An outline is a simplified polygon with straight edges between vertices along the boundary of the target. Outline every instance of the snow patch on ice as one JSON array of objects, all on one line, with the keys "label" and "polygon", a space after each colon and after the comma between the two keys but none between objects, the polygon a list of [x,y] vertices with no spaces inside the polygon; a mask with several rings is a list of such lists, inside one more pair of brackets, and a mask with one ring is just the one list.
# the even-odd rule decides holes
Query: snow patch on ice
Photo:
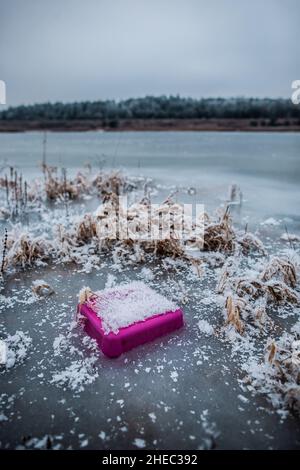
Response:
[{"label": "snow patch on ice", "polygon": [[6,345],[7,350],[5,366],[8,369],[12,368],[14,365],[22,363],[25,359],[27,355],[27,352],[30,347],[32,340],[29,336],[22,331],[18,330],[14,335],[8,335],[4,341]]},{"label": "snow patch on ice", "polygon": [[287,233],[283,233],[280,238],[281,240],[289,242],[300,242],[300,236],[299,236],[295,234]]},{"label": "snow patch on ice", "polygon": [[198,322],[198,327],[201,333],[206,334],[204,335],[209,336],[213,335],[214,331],[214,329],[210,323],[209,325],[209,322],[203,319]]},{"label": "snow patch on ice", "polygon": [[84,390],[84,386],[93,383],[99,375],[97,369],[93,367],[98,357],[91,357],[83,360],[74,361],[67,367],[62,371],[54,373],[52,377],[51,383],[53,383],[63,387],[67,386],[72,390],[77,392],[81,392]]},{"label": "snow patch on ice", "polygon": [[142,267],[141,274],[140,272],[141,277],[148,281],[152,281],[154,278],[155,277],[151,269],[146,267],[144,267],[143,269]]},{"label": "snow patch on ice", "polygon": [[175,382],[179,381],[178,380],[178,375],[177,371],[173,371],[170,373],[171,379]]},{"label": "snow patch on ice", "polygon": [[265,225],[276,226],[280,225],[280,221],[279,221],[272,217],[269,218],[264,221],[260,223],[262,224],[260,225]]},{"label": "snow patch on ice", "polygon": [[133,442],[134,445],[139,448],[144,448],[146,445],[146,443],[144,439],[139,438],[135,438]]}]

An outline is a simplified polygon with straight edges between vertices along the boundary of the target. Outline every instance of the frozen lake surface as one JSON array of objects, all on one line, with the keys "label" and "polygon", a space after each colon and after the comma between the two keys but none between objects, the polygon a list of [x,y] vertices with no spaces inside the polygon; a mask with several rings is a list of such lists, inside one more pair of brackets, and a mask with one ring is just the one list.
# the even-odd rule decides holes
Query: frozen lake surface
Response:
[{"label": "frozen lake surface", "polygon": [[[75,170],[88,163],[97,168],[120,168],[132,174],[141,174],[154,178],[160,183],[178,186],[196,186],[199,190],[196,198],[207,204],[225,195],[230,184],[235,183],[241,187],[247,202],[247,208],[253,217],[285,216],[300,217],[300,133],[258,133],[192,132],[97,132],[71,133],[48,133],[46,149],[48,164]],[[40,173],[39,166],[42,160],[43,148],[43,133],[37,132],[19,134],[0,134],[0,162],[15,165],[21,169],[26,177]]]},{"label": "frozen lake surface", "polygon": [[[51,446],[55,448],[132,449],[145,446],[150,449],[235,449],[300,448],[299,417],[274,409],[265,396],[253,394],[244,384],[245,372],[242,367],[247,360],[247,349],[237,353],[220,333],[224,323],[223,310],[215,293],[218,271],[214,266],[205,265],[203,275],[199,279],[190,271],[162,263],[142,264],[120,268],[104,255],[98,269],[83,273],[80,266],[55,264],[18,272],[8,277],[0,304],[0,335],[13,334],[18,330],[24,331],[33,340],[26,348],[26,357],[5,373],[0,371],[0,448],[34,448]],[[117,133],[89,132],[85,133],[48,133],[46,150],[47,164],[67,168],[70,173],[89,163],[96,169],[122,168],[128,174],[140,174],[153,178],[158,189],[156,197],[159,201],[177,187],[179,200],[204,203],[211,212],[226,201],[229,185],[236,183],[243,192],[243,205],[233,211],[235,222],[243,227],[246,223],[264,242],[266,247],[275,253],[285,250],[287,244],[278,238],[286,229],[300,235],[300,135],[291,133],[207,133],[177,132]],[[76,308],[77,293],[85,284],[98,291],[112,282],[117,284],[131,280],[142,280],[158,291],[175,301],[188,297],[184,308],[186,324],[180,331],[138,348],[115,360],[110,360],[90,349],[80,328],[69,330]],[[14,165],[29,179],[39,175],[43,151],[43,133],[0,134],[0,160],[3,176],[10,165]],[[299,318],[299,306],[274,313],[275,331],[279,332],[292,326]],[[54,296],[38,299],[31,293],[32,281],[42,279],[54,289]],[[215,328],[216,334],[206,335],[199,327],[199,321],[206,321]],[[93,208],[94,200],[74,205],[75,211],[87,211],[88,204]],[[84,370],[82,383],[75,380],[77,372]],[[188,193],[187,188],[195,188],[195,192]],[[263,333],[262,345],[267,340]]]}]

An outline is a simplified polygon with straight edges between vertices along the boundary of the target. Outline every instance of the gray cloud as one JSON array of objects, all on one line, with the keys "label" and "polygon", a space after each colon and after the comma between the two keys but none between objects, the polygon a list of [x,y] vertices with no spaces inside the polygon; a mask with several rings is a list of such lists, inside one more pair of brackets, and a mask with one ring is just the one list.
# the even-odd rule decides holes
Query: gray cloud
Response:
[{"label": "gray cloud", "polygon": [[300,56],[298,36],[300,12],[299,0],[207,0],[0,0],[0,78],[6,81],[8,104],[54,101],[73,101],[140,96],[147,94],[180,94],[186,96],[291,96],[291,80],[300,79]]}]

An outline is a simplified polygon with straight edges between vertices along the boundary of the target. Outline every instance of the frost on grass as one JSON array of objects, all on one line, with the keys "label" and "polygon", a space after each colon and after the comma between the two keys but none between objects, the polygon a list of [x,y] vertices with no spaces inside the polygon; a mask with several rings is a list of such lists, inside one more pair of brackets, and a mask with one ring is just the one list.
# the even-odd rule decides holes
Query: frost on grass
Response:
[{"label": "frost on grass", "polygon": [[270,320],[270,314],[271,310],[274,306],[299,304],[300,298],[296,289],[297,279],[297,272],[298,266],[288,257],[279,258],[273,256],[265,263],[260,271],[251,272],[247,266],[243,269],[246,261],[241,258],[229,258],[224,266],[217,287],[218,294],[224,294],[226,314],[226,323],[234,326],[239,333],[244,333],[247,324],[255,325],[261,328],[265,328]]},{"label": "frost on grass", "polygon": [[23,268],[27,266],[38,265],[44,265],[51,257],[53,253],[53,243],[44,237],[46,236],[35,236],[29,232],[23,232],[19,230],[14,230],[16,231],[9,232],[7,240],[7,250],[8,248],[7,256],[4,263],[8,266],[19,266]]},{"label": "frost on grass", "polygon": [[[147,240],[142,238],[148,228],[148,220],[140,215],[142,207],[148,209],[151,201],[148,197],[129,205],[128,215],[118,204],[117,196],[129,192],[138,185],[118,173],[93,175],[82,172],[71,178],[44,167],[45,184],[41,181],[28,188],[28,199],[42,221],[25,231],[17,223],[8,234],[6,255],[4,261],[4,272],[52,262],[62,264],[72,262],[83,272],[88,273],[102,265],[101,254],[110,255],[116,268],[144,263],[140,276],[146,282],[154,281],[154,274],[146,263],[163,259],[165,270],[172,270],[177,273],[183,265],[191,267],[196,274],[204,277],[207,272],[199,267],[205,265],[215,271],[223,265],[215,297],[222,303],[225,322],[220,318],[223,327],[219,328],[202,319],[195,326],[203,335],[222,332],[221,337],[230,344],[232,356],[241,361],[251,383],[252,390],[265,393],[276,406],[296,408],[299,383],[294,366],[298,356],[299,322],[293,328],[289,342],[283,335],[267,345],[269,358],[263,359],[260,354],[267,335],[273,334],[274,319],[281,308],[291,308],[299,303],[299,292],[298,279],[299,263],[295,257],[286,253],[270,257],[262,242],[252,233],[234,228],[229,208],[218,211],[215,215],[205,214],[196,223],[196,234],[204,233],[195,240],[191,221],[187,220],[187,238],[183,241],[179,239],[176,225],[181,216],[182,205],[170,197],[157,206],[150,223],[158,229],[161,214],[171,214],[175,222],[170,240]],[[73,361],[61,371],[53,373],[53,383],[77,391],[95,380],[97,372],[93,358],[84,359],[86,351],[78,351],[68,336],[59,335],[54,341],[55,360],[61,356],[72,356]],[[102,202],[96,211],[87,213],[71,211],[71,201],[87,198],[97,194]],[[113,238],[116,214],[129,225],[128,237]],[[19,347],[12,341],[11,363],[21,362],[28,344]],[[200,301],[204,305],[210,305],[210,295],[201,300],[197,285],[194,292],[188,293],[189,301]],[[122,325],[116,316],[106,322],[107,331],[116,330]],[[286,233],[281,239],[297,247],[299,235]],[[44,204],[45,200],[63,203],[63,210],[50,209]],[[141,310],[131,310],[130,318],[126,317],[126,322],[138,321]],[[116,280],[113,274],[108,274],[106,288],[113,290]],[[81,302],[89,301],[90,293],[86,290],[81,293]],[[265,226],[278,225],[279,221],[271,219],[264,221]],[[82,344],[93,352],[95,344]],[[177,283],[174,299],[179,300]],[[2,297],[6,306],[11,301]],[[39,293],[45,288],[37,286]],[[191,247],[193,255],[186,249]],[[173,375],[172,380],[177,380],[177,376]],[[153,313],[152,306],[148,313]]]},{"label": "frost on grass", "polygon": [[228,258],[222,270],[217,287],[218,293],[222,295],[225,305],[225,326],[223,330],[226,341],[230,342],[232,355],[236,355],[241,362],[242,369],[247,372],[246,382],[248,390],[266,395],[275,408],[282,409],[291,409],[299,411],[300,396],[299,367],[300,369],[299,326],[297,322],[292,329],[292,334],[283,331],[279,337],[267,340],[266,353],[262,358],[263,347],[266,335],[274,335],[274,326],[276,322],[276,312],[280,313],[284,308],[291,312],[294,306],[299,304],[298,276],[299,272],[299,260],[297,254],[291,250],[280,256],[271,256],[258,261],[243,257],[232,257]]},{"label": "frost on grass", "polygon": [[242,366],[248,375],[246,382],[248,381],[252,388],[268,396],[270,400],[275,408],[291,408],[300,414],[300,340],[294,335],[285,332],[277,341],[272,340],[268,340],[266,347],[266,353],[263,361],[257,361],[252,357],[250,361]]}]

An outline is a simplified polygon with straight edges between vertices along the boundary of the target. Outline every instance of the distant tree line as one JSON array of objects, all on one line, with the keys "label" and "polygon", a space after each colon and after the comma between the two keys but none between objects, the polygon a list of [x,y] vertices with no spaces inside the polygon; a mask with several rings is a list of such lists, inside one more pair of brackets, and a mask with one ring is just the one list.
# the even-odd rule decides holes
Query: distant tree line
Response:
[{"label": "distant tree line", "polygon": [[110,122],[112,126],[122,119],[207,119],[214,118],[219,119],[223,118],[248,119],[268,119],[274,123],[279,119],[300,119],[300,106],[296,106],[288,99],[233,98],[229,99],[219,98],[205,98],[201,99],[185,98],[177,96],[162,96],[158,97],[148,96],[146,97],[116,101],[112,100],[89,102],[78,102],[66,104],[58,102],[12,107],[0,112],[0,120],[49,121],[90,120],[100,120],[104,122]]}]

